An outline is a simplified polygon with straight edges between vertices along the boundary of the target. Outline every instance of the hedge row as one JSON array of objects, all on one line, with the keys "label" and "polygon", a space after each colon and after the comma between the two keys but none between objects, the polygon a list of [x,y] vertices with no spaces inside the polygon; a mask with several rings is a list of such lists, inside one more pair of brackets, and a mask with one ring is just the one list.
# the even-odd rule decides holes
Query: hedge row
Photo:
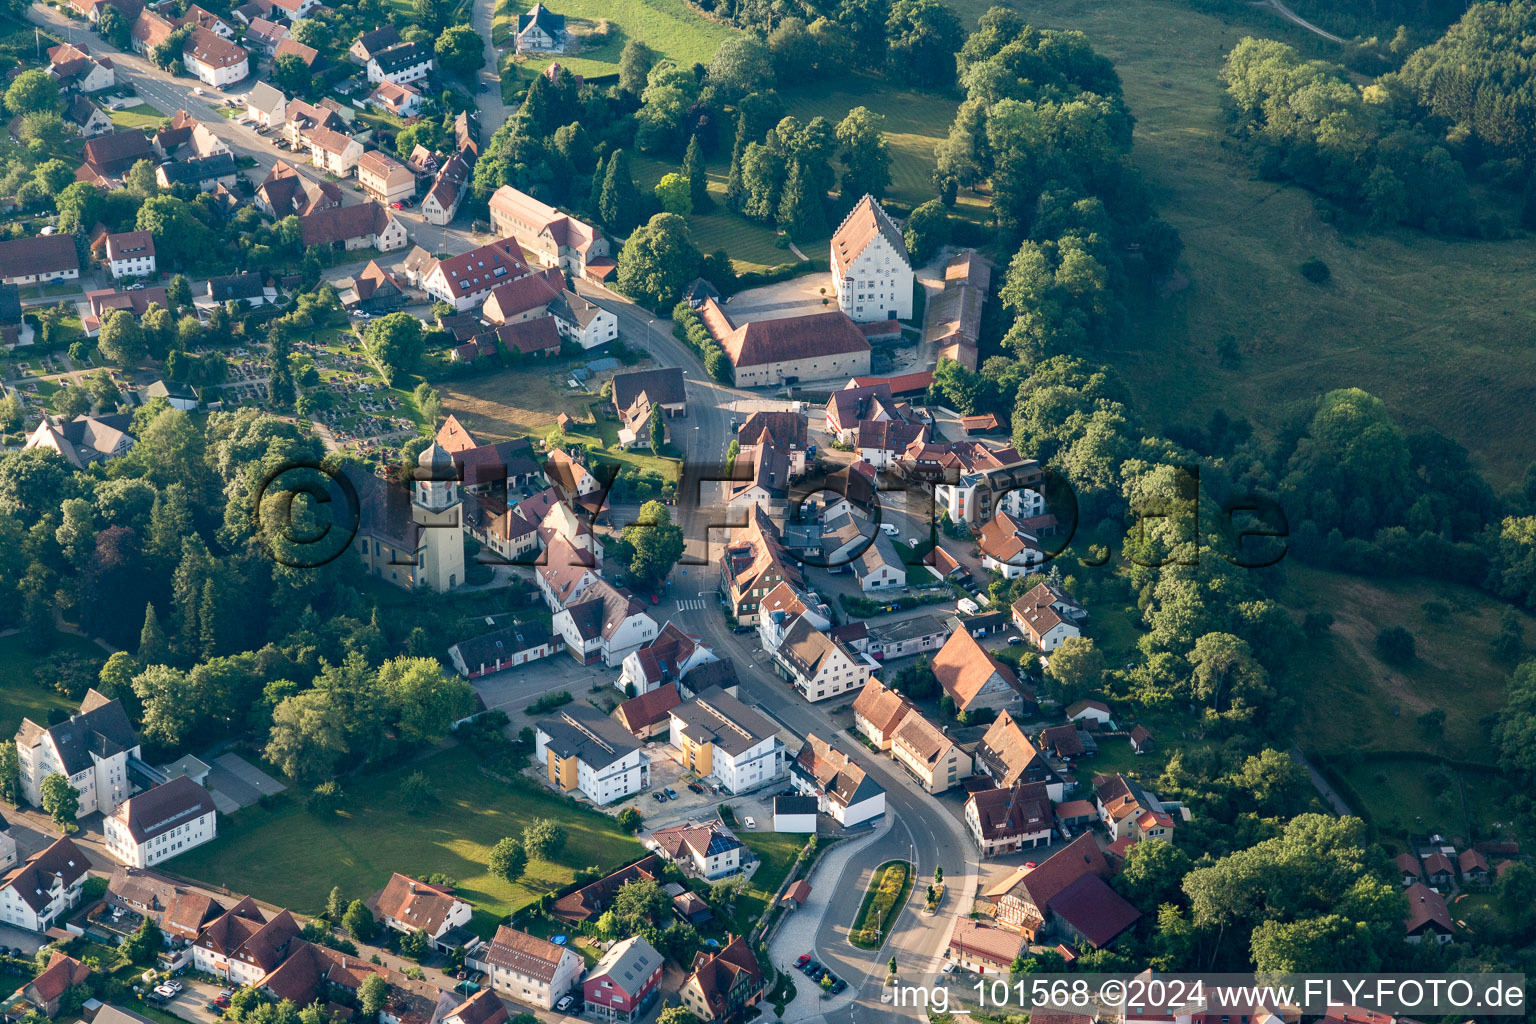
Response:
[{"label": "hedge row", "polygon": [[681,301],[673,307],[674,336],[692,346],[699,352],[707,372],[718,382],[734,384],[734,368],[720,346],[714,339],[698,314],[686,301]]}]

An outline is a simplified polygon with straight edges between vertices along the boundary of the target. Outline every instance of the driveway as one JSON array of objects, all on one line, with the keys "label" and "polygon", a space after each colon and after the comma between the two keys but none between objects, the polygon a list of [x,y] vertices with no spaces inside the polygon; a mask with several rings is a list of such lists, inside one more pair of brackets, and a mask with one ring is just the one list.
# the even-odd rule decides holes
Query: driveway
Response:
[{"label": "driveway", "polygon": [[209,1011],[207,1006],[223,989],[215,985],[182,977],[183,991],[162,1006],[163,1010],[183,1019],[201,1024],[211,1024],[222,1019],[222,1014]]}]

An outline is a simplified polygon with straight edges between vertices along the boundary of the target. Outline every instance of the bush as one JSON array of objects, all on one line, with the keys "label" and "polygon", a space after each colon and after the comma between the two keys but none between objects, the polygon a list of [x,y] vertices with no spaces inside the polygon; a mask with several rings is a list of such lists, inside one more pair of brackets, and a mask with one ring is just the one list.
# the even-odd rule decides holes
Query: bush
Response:
[{"label": "bush", "polygon": [[547,694],[530,704],[527,709],[529,715],[541,715],[546,714],[572,702],[574,698],[568,691],[562,690],[553,693]]},{"label": "bush", "polygon": [[1310,282],[1321,285],[1329,281],[1331,277],[1331,271],[1327,264],[1318,258],[1314,257],[1307,260],[1300,265],[1300,273]]},{"label": "bush", "polygon": [[1376,647],[1379,657],[1388,664],[1402,666],[1410,663],[1416,658],[1416,646],[1413,634],[1401,626],[1392,626],[1379,631],[1376,638]]}]

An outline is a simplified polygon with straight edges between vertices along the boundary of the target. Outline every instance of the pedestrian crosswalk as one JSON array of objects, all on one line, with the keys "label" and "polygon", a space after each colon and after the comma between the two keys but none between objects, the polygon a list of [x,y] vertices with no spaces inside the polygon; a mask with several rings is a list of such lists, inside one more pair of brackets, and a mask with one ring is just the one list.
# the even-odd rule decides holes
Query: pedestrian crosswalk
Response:
[{"label": "pedestrian crosswalk", "polygon": [[702,610],[705,606],[705,601],[701,599],[682,599],[677,602],[677,611],[687,611]]}]

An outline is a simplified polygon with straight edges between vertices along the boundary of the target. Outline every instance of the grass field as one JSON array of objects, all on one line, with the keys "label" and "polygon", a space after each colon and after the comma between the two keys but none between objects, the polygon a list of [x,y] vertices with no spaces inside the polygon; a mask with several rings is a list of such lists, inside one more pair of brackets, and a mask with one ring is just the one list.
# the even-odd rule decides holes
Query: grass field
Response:
[{"label": "grass field", "polygon": [[908,861],[893,860],[880,865],[873,873],[868,889],[850,930],[849,942],[858,948],[872,950],[880,948],[888,931],[910,895],[914,882],[912,866]]},{"label": "grass field", "polygon": [[[1287,415],[1290,405],[1332,388],[1357,385],[1381,397],[1411,430],[1431,426],[1466,445],[1497,484],[1520,475],[1531,458],[1528,439],[1536,433],[1536,407],[1525,384],[1536,374],[1536,295],[1525,282],[1536,255],[1536,240],[1481,242],[1448,240],[1407,230],[1344,232],[1324,222],[1310,193],[1253,179],[1247,160],[1227,140],[1218,69],[1225,53],[1246,34],[1298,40],[1281,21],[1257,11],[1234,25],[1168,0],[1014,0],[1013,6],[1040,26],[1078,28],[1117,66],[1136,123],[1134,152],[1160,214],[1181,230],[1189,287],[1139,302],[1112,356],[1153,426],[1205,419],[1218,407],[1271,430]],[[1297,266],[1316,255],[1332,268],[1332,283],[1320,288],[1301,279]],[[1215,347],[1224,334],[1233,336],[1244,355],[1239,369],[1219,369]],[[974,17],[986,6],[966,4],[964,14]]]},{"label": "grass field", "polygon": [[[724,160],[706,166],[710,192],[715,204],[708,210],[691,214],[688,219],[693,240],[703,253],[711,253],[723,249],[731,256],[738,272],[765,269],[797,259],[790,250],[776,246],[777,233],[773,227],[753,223],[728,211],[723,204],[729,165],[729,153]],[[679,166],[637,153],[631,154],[631,173],[638,187],[649,193],[666,173],[680,172]],[[823,240],[822,247],[826,248],[829,243]]]},{"label": "grass field", "polygon": [[[342,781],[348,795],[339,814],[320,819],[288,799],[273,808],[249,807],[221,821],[218,839],[177,858],[172,868],[181,874],[259,894],[264,899],[308,914],[320,911],[331,887],[339,885],[348,898],[365,898],[383,885],[394,871],[410,874],[442,872],[458,880],[460,893],[476,907],[474,929],[487,935],[495,920],[572,880],[576,868],[595,865],[609,870],[642,853],[640,845],[622,834],[608,815],[579,809],[540,789],[511,788],[479,773],[473,752],[457,747],[379,775]],[[507,835],[517,835],[535,817],[558,818],[569,836],[559,864],[535,860],[515,884],[489,875],[485,865],[490,847]],[[396,803],[395,792],[404,774],[420,769],[432,780],[439,800],[434,810],[419,816],[405,816]]]},{"label": "grass field", "polygon": [[129,108],[109,111],[108,115],[115,127],[121,129],[143,128],[157,126],[166,119],[166,115],[150,105],[141,103]]},{"label": "grass field", "polygon": [[541,436],[553,426],[562,411],[579,421],[591,421],[594,396],[567,386],[566,366],[562,361],[558,370],[537,363],[477,376],[443,379],[435,383],[446,409],[459,416],[467,428],[487,442],[529,435]]},{"label": "grass field", "polygon": [[[520,71],[541,71],[555,61],[577,74],[594,77],[617,74],[620,55],[627,40],[636,38],[683,67],[698,62],[707,64],[720,44],[738,30],[707,19],[680,0],[568,0],[558,9],[576,35],[606,19],[612,27],[604,43],[560,55],[532,55],[516,64]],[[493,24],[493,38],[499,45],[515,29],[517,16],[533,5],[519,0],[501,0]]]},{"label": "grass field", "polygon": [[[1484,719],[1499,709],[1511,666],[1494,659],[1491,647],[1504,605],[1472,589],[1438,581],[1368,581],[1293,564],[1288,569],[1287,603],[1299,610],[1328,610],[1336,619],[1330,635],[1298,661],[1307,686],[1302,733],[1310,748],[1329,755],[1357,749],[1396,750],[1435,749],[1415,724],[1419,715],[1438,707],[1447,712],[1442,752],[1466,760],[1493,763]],[[1415,636],[1417,658],[1402,670],[1384,664],[1375,653],[1375,639],[1379,628],[1400,624]],[[1432,620],[1422,605],[1435,600],[1452,609],[1448,620]],[[1521,615],[1527,637],[1536,636],[1536,619]]]},{"label": "grass field", "polygon": [[[20,635],[0,638],[0,735],[12,737],[24,717],[46,725],[48,712],[55,709],[74,710],[79,706],[52,688],[38,685],[33,672],[44,659],[27,651]],[[60,634],[51,644],[49,653],[70,653],[105,661],[106,654],[97,645],[77,637]]]}]

